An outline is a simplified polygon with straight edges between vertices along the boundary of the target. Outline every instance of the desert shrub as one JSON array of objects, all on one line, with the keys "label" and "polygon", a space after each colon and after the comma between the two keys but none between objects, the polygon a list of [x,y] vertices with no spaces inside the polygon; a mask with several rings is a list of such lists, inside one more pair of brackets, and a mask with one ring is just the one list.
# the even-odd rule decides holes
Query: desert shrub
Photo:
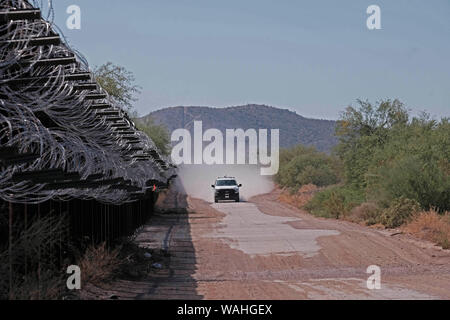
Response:
[{"label": "desert shrub", "polygon": [[384,209],[382,213],[380,218],[380,222],[384,225],[389,228],[395,228],[400,226],[408,222],[412,219],[413,215],[421,210],[420,205],[416,200],[409,199],[405,198],[398,198],[393,200],[391,204],[388,208]]},{"label": "desert shrub", "polygon": [[331,192],[330,196],[325,202],[324,200],[324,205],[329,214],[337,219],[341,216],[346,214],[346,211],[345,198],[342,194],[335,191]]},{"label": "desert shrub", "polygon": [[334,173],[332,168],[326,165],[318,165],[316,166],[308,165],[301,170],[296,178],[296,182],[301,186],[311,184],[321,187],[322,186],[326,186],[334,184],[338,182],[337,175]]},{"label": "desert shrub", "polygon": [[355,207],[364,202],[364,194],[361,190],[352,188],[345,186],[337,186],[333,187],[330,187],[315,194],[313,198],[303,207],[316,216],[338,218],[346,215]]},{"label": "desert shrub", "polygon": [[356,108],[350,106],[342,114],[337,124],[336,133],[340,139],[336,151],[342,161],[345,173],[346,184],[366,190],[367,199],[376,202],[383,207],[388,207],[393,200],[401,197],[415,200],[424,208],[435,208],[441,212],[450,210],[450,144],[450,126],[449,119],[443,118],[439,122],[431,118],[426,114],[411,118],[405,106],[399,100],[384,100],[375,105],[368,102],[359,100]]},{"label": "desert shrub", "polygon": [[290,149],[284,149],[280,151],[280,168],[278,173],[275,178],[276,182],[283,187],[290,188],[292,192],[296,192],[303,185],[313,184],[319,187],[335,184],[340,180],[338,173],[339,162],[336,158],[320,152],[313,147],[305,147],[300,145]]},{"label": "desert shrub", "polygon": [[302,186],[297,192],[293,193],[288,190],[284,189],[279,196],[279,200],[286,203],[290,204],[298,208],[302,208],[311,200],[315,193],[319,191],[318,187],[312,184],[308,184]]},{"label": "desert shrub", "polygon": [[450,175],[446,174],[436,161],[426,160],[417,155],[409,155],[395,160],[379,168],[376,177],[378,177],[369,189],[379,196],[379,202],[384,205],[391,202],[395,198],[403,198],[414,199],[424,208],[437,208],[441,211],[445,211],[450,210]]},{"label": "desert shrub", "polygon": [[373,163],[365,176],[370,190],[374,194],[380,195],[380,201],[384,206],[396,198],[402,197],[417,200],[424,209],[435,208],[441,212],[450,210],[450,160],[450,125],[447,118],[437,122],[429,118],[425,114],[418,118],[413,118],[410,123],[392,128],[389,132],[389,138],[382,148],[373,151]]},{"label": "desert shrub", "polygon": [[[444,118],[439,121],[432,119],[426,113],[416,117],[411,117],[406,107],[399,100],[384,100],[375,104],[366,101],[358,100],[358,106],[346,108],[336,126],[336,134],[340,141],[334,151],[338,159],[319,154],[313,150],[303,147],[298,147],[280,152],[280,170],[276,179],[278,183],[295,191],[304,183],[313,183],[319,186],[328,186],[338,183],[339,186],[330,187],[317,193],[308,203],[305,208],[315,215],[327,217],[335,217],[347,216],[356,220],[363,219],[367,224],[382,223],[389,227],[396,227],[409,221],[412,213],[420,208],[427,209],[434,208],[439,212],[450,211],[450,122],[448,118]],[[372,202],[374,207],[367,205],[351,210],[364,202]]]},{"label": "desert shrub", "polygon": [[364,222],[368,225],[372,225],[378,223],[380,219],[381,210],[377,204],[372,202],[365,202],[360,205],[352,209],[349,214],[348,218],[355,222]]},{"label": "desert shrub", "polygon": [[441,215],[431,208],[430,210],[416,215],[403,229],[407,232],[412,234],[422,239],[428,240],[433,242],[439,245],[445,249],[450,249],[450,212],[447,212]]},{"label": "desert shrub", "polygon": [[404,105],[398,100],[385,100],[380,102],[375,105],[367,101],[357,100],[358,107],[348,106],[342,114],[339,121],[337,122],[336,131],[339,141],[336,151],[343,163],[345,172],[346,182],[361,188],[366,188],[365,175],[373,164],[373,156],[375,151],[383,147],[389,140],[389,136],[393,128],[407,124],[409,116],[408,112]]}]

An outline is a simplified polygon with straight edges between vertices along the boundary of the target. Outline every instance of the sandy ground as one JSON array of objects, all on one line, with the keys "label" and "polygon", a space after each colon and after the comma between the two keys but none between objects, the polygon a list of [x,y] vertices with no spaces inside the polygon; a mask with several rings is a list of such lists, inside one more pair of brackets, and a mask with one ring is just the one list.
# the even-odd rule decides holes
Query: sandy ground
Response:
[{"label": "sandy ground", "polygon": [[[344,221],[317,218],[290,206],[277,202],[278,192],[252,197],[249,202],[212,204],[202,200],[169,194],[159,205],[166,208],[150,220],[137,237],[139,245],[154,249],[166,249],[170,255],[169,261],[159,270],[153,270],[142,280],[118,280],[108,290],[98,294],[99,299],[113,293],[121,299],[450,299],[450,251],[393,231],[377,230]],[[381,267],[381,289],[368,289],[366,283],[369,276],[365,271],[370,264]]]}]

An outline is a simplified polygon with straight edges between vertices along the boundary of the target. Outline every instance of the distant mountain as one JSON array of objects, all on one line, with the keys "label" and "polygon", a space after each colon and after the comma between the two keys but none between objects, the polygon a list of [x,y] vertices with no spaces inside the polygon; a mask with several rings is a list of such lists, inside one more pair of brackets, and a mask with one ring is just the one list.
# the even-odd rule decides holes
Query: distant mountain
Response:
[{"label": "distant mountain", "polygon": [[256,105],[252,104],[248,105],[223,108],[199,107],[171,107],[157,110],[142,118],[145,121],[149,116],[158,124],[164,124],[170,132],[179,128],[187,128],[191,130],[193,126],[193,121],[198,120],[202,121],[204,131],[210,128],[216,128],[225,133],[225,129],[241,128],[245,130],[250,128],[259,129],[280,129],[280,147],[290,147],[299,144],[316,146],[319,151],[329,152],[338,143],[334,133],[336,122],[329,120],[310,119],[301,116],[291,111],[263,105]]}]

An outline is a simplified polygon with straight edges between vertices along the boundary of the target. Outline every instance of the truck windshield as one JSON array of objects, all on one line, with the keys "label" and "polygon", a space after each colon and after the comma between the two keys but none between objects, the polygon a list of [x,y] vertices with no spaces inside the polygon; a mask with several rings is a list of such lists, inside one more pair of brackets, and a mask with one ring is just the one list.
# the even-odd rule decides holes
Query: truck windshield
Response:
[{"label": "truck windshield", "polygon": [[237,185],[236,180],[217,180],[216,182],[216,186],[233,186]]}]

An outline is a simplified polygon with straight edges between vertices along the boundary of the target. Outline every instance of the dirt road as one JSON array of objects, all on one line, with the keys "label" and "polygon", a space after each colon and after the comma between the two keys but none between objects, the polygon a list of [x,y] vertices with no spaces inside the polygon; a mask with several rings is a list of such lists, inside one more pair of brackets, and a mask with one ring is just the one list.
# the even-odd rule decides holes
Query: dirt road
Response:
[{"label": "dirt road", "polygon": [[[140,281],[117,281],[112,292],[125,299],[450,299],[450,251],[438,248],[429,243],[418,241],[406,235],[372,229],[348,222],[326,219],[319,219],[290,206],[277,201],[278,194],[275,192],[251,198],[249,202],[212,204],[198,199],[187,198],[188,211],[168,211],[153,218],[136,239],[141,245],[155,249],[161,248],[169,250],[170,257],[161,270],[156,270]],[[368,290],[366,268],[374,264],[381,268],[381,289]]]}]

